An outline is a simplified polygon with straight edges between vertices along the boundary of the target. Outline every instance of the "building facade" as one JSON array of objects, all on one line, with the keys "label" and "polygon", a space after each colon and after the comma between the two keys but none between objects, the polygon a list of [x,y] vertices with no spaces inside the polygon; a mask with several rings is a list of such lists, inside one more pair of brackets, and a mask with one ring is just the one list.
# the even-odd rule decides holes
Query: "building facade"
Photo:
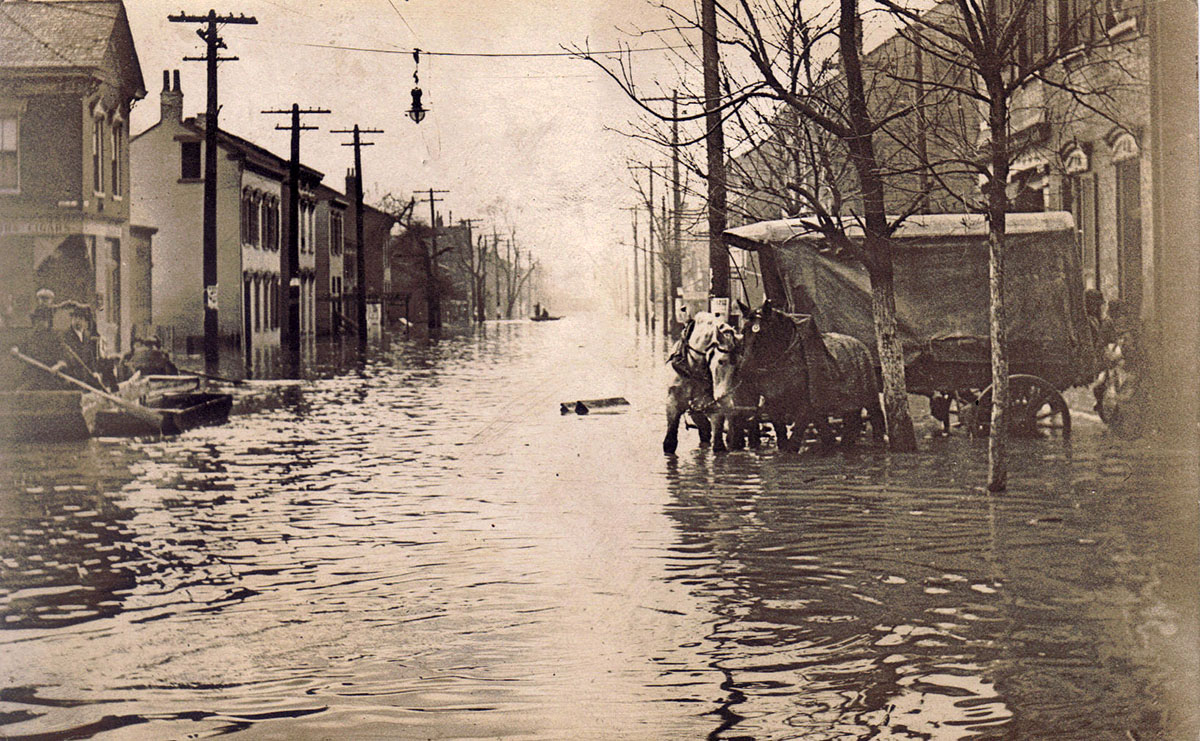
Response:
[{"label": "building facade", "polygon": [[[112,354],[127,349],[134,316],[124,289],[132,282],[130,207],[131,178],[128,122],[131,103],[145,96],[143,78],[123,5],[119,0],[79,2],[25,2],[0,3],[0,309],[4,325],[27,325],[36,290],[49,288],[58,302],[69,300],[92,305],[104,350]],[[141,231],[138,239],[149,239],[152,231]]]},{"label": "building facade", "polygon": [[[289,162],[260,146],[228,132],[218,132],[217,185],[218,316],[221,345],[238,350],[253,367],[271,363],[279,349],[286,302],[285,288],[281,283],[281,266],[286,252]],[[158,229],[153,252],[151,307],[153,322],[174,339],[175,351],[199,352],[203,336],[203,302],[202,269],[205,123],[203,115],[185,118],[178,75],[164,72],[160,121],[135,137],[131,144],[131,171],[138,184],[131,206],[137,219]],[[302,328],[314,329],[315,275],[315,189],[323,175],[302,165],[300,237],[301,251],[298,275],[302,280]]]},{"label": "building facade", "polygon": [[343,304],[345,292],[346,215],[348,204],[346,197],[332,188],[322,185],[316,190],[316,251],[314,256],[315,272],[315,333],[319,336],[340,336],[346,329],[345,317],[347,309]]},{"label": "building facade", "polygon": [[[1069,210],[1075,217],[1084,285],[1101,290],[1107,299],[1120,299],[1134,312],[1148,318],[1154,294],[1152,212],[1155,189],[1148,157],[1150,120],[1149,41],[1144,6],[1109,2],[1036,0],[1017,36],[1014,67],[1025,70],[1039,61],[1050,62],[1011,97],[1009,139],[1012,156],[1007,189],[1011,211]],[[864,55],[863,66],[873,120],[890,122],[874,139],[889,214],[981,211],[983,175],[971,173],[985,165],[990,137],[981,103],[965,92],[979,83],[949,60],[948,53],[935,54],[910,27],[890,37]],[[806,188],[832,213],[862,213],[855,175],[843,145],[784,106],[752,144],[734,158],[731,169],[731,225],[814,212],[791,184]],[[815,97],[837,109],[845,88],[836,69]],[[945,2],[928,10],[926,18],[943,25],[958,12]]]}]

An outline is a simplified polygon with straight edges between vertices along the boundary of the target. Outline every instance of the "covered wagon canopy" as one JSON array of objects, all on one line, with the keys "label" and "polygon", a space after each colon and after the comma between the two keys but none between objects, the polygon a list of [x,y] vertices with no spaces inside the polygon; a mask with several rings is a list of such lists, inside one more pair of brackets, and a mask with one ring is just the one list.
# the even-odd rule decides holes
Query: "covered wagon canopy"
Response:
[{"label": "covered wagon canopy", "polygon": [[[973,214],[934,214],[909,216],[891,237],[898,329],[903,347],[910,391],[924,391],[976,385],[967,378],[986,381],[989,364],[989,275],[986,218]],[[1012,372],[1040,375],[1060,388],[1086,383],[1094,376],[1096,362],[1094,340],[1083,310],[1083,289],[1073,217],[1067,212],[1009,213],[1006,222],[1006,265],[1007,334]],[[810,227],[814,220],[796,218],[755,223],[727,230],[723,236],[727,245],[758,252],[768,299],[794,312],[812,314],[821,330],[843,332],[859,339],[876,351],[870,283],[866,269],[857,261],[838,254],[827,238]],[[846,225],[845,234],[854,241],[862,241],[863,229],[856,223]]]}]

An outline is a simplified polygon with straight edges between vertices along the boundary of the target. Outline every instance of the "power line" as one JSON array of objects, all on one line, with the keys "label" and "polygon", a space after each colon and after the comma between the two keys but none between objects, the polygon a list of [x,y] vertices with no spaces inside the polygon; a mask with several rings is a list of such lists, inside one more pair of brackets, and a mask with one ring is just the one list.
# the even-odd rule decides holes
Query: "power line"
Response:
[{"label": "power line", "polygon": [[[422,49],[420,54],[430,56],[496,58],[569,57],[579,57],[583,54],[609,54],[647,52],[689,48],[683,45],[679,46],[670,45],[657,47],[633,48],[613,50],[585,50],[581,52],[519,52],[503,53],[441,52]],[[386,54],[411,54],[413,50],[409,49],[390,49],[309,43],[301,43],[297,45],[312,47]]]},{"label": "power line", "polygon": [[401,13],[398,8],[392,0],[387,0],[388,4],[390,5],[397,15],[408,29],[413,34],[414,38],[416,36],[416,32],[404,17]]}]

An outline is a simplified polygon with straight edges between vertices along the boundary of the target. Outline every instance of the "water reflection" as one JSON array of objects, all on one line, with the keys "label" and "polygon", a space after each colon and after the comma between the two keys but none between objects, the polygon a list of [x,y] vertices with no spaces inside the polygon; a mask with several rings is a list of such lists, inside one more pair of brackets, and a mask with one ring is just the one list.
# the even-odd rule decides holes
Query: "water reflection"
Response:
[{"label": "water reflection", "polygon": [[[711,712],[719,719],[709,738],[780,738],[782,728],[800,729],[804,738],[1067,738],[1170,737],[1170,729],[1191,727],[1189,718],[1162,712],[1150,698],[1166,694],[1174,670],[1130,658],[1147,652],[1136,636],[1194,631],[1194,620],[1165,604],[1154,536],[1126,527],[1134,518],[1152,530],[1167,523],[1141,496],[1147,489],[1162,491],[1161,482],[1131,480],[1131,469],[1094,454],[1040,446],[1014,451],[1017,459],[1036,463],[1016,473],[1010,492],[996,496],[966,483],[982,481],[982,457],[968,440],[935,440],[929,455],[893,457],[877,450],[794,457],[752,454],[684,457],[666,472],[672,500],[667,509],[681,535],[668,569],[712,611],[703,656],[721,676],[722,697]],[[1137,512],[1113,503],[1113,496],[1137,503]],[[1188,531],[1171,527],[1175,543]]]},{"label": "water reflection", "polygon": [[[960,437],[925,441],[920,456],[891,456],[877,447],[797,456],[767,450],[715,456],[685,438],[679,456],[661,456],[664,343],[617,328],[564,321],[498,324],[478,333],[393,341],[360,358],[343,347],[320,349],[302,384],[249,384],[230,424],[160,440],[97,440],[62,446],[11,445],[0,450],[1,597],[0,731],[7,735],[185,737],[248,731],[254,737],[791,738],[1174,738],[1195,726],[1195,494],[1179,495],[1195,468],[1183,451],[1115,447],[1099,428],[1080,425],[1074,446],[1018,442],[1010,491],[993,496],[975,485],[983,480],[981,447]],[[560,400],[625,395],[632,404],[619,414],[559,415]]]}]

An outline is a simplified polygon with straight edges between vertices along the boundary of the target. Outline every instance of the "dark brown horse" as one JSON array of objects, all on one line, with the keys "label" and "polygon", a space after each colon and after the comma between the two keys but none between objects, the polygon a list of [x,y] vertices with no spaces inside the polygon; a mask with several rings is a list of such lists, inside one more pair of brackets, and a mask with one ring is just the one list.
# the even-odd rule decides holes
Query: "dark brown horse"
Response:
[{"label": "dark brown horse", "polygon": [[[733,377],[761,396],[763,414],[772,421],[780,448],[796,449],[803,441],[807,426],[815,424],[824,443],[832,442],[835,434],[828,424],[829,416],[842,418],[842,443],[852,444],[862,430],[862,409],[867,409],[875,439],[882,440],[884,428],[873,361],[867,347],[856,338],[836,333],[820,333],[811,316],[781,312],[774,309],[768,300],[757,312],[742,305],[743,315],[747,317],[739,360]],[[723,387],[714,388],[714,396],[720,397],[727,390]],[[788,423],[794,425],[791,434],[787,431]]]}]

